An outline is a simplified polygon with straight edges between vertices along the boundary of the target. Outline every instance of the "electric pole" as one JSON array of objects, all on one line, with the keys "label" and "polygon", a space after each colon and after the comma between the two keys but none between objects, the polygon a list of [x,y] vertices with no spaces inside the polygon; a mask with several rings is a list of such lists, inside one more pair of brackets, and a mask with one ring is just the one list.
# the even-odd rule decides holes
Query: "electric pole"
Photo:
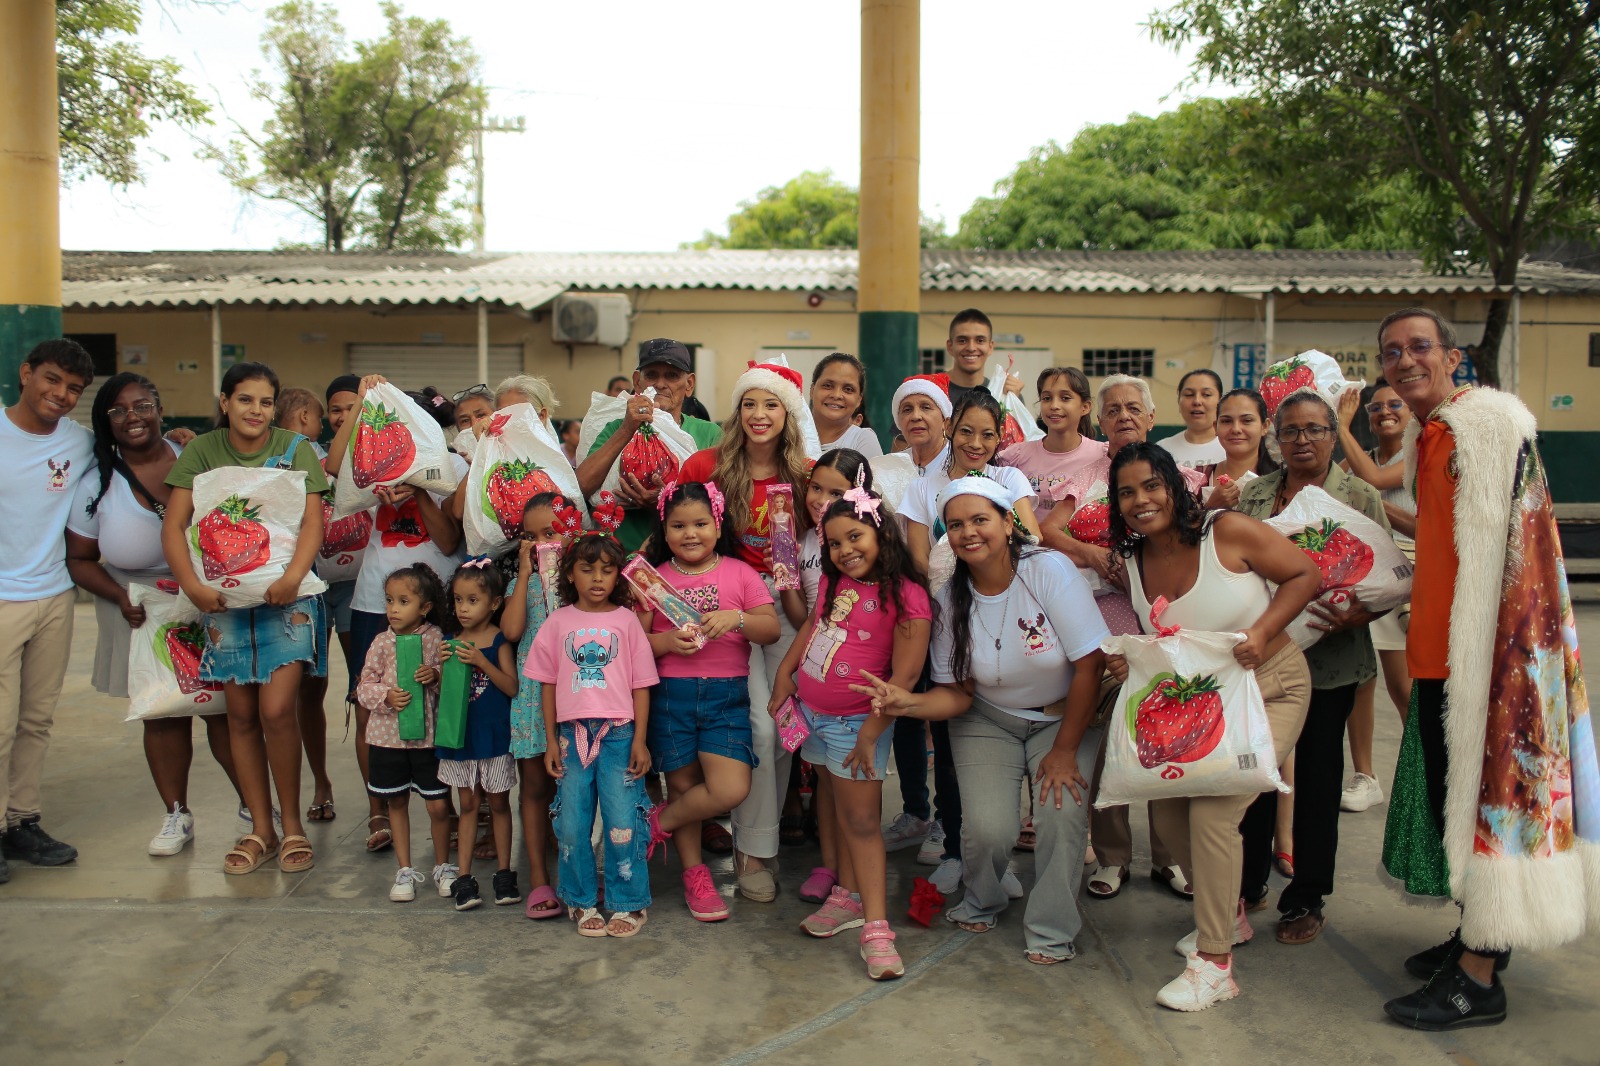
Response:
[{"label": "electric pole", "polygon": [[472,213],[472,223],[474,238],[474,251],[481,252],[485,251],[485,211],[484,134],[488,132],[526,133],[526,116],[505,117],[484,116],[474,132],[473,143],[474,169],[474,199]]}]

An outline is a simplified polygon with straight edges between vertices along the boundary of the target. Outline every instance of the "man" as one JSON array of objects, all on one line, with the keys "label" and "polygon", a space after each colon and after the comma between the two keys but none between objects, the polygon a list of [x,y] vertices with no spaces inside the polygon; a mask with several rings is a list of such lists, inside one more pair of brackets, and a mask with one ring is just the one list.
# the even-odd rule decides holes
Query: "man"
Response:
[{"label": "man", "polygon": [[1600,894],[1590,879],[1600,866],[1600,806],[1594,738],[1579,661],[1576,632],[1546,480],[1535,445],[1535,419],[1515,397],[1487,388],[1456,387],[1452,375],[1462,358],[1450,326],[1433,311],[1414,307],[1389,315],[1379,328],[1383,376],[1417,417],[1406,434],[1406,478],[1416,495],[1416,558],[1406,656],[1415,687],[1384,837],[1385,868],[1413,894],[1453,898],[1461,908],[1460,926],[1450,940],[1406,959],[1407,972],[1427,982],[1421,990],[1385,1004],[1388,1016],[1409,1027],[1438,1031],[1503,1022],[1507,999],[1500,977],[1513,947],[1546,948],[1575,939],[1600,918]]},{"label": "man", "polygon": [[630,385],[630,378],[624,375],[617,375],[610,379],[607,385],[606,394],[611,397],[615,397],[628,390]]},{"label": "man", "polygon": [[[720,427],[712,422],[683,414],[683,403],[696,386],[688,349],[678,341],[658,337],[640,344],[638,367],[632,377],[632,390],[637,396],[627,406],[624,418],[605,425],[576,471],[580,489],[587,499],[601,488],[629,440],[653,418],[652,406],[641,394],[647,387],[656,389],[654,406],[672,416],[701,449],[715,445],[720,438]],[[627,512],[615,535],[628,552],[636,551],[650,534],[652,512],[660,492],[659,486],[646,486],[630,474],[621,475],[617,493]]]},{"label": "man", "polygon": [[98,487],[92,435],[67,418],[94,377],[91,357],[78,343],[65,339],[41,342],[29,354],[20,370],[20,402],[6,409],[0,423],[0,452],[4,457],[8,476],[0,479],[0,512],[11,519],[0,524],[0,804],[4,805],[6,830],[0,840],[0,884],[9,879],[8,859],[52,867],[75,860],[76,849],[51,837],[40,827],[42,769],[57,702],[71,650],[75,593],[66,565],[65,530],[73,507],[88,502],[88,492]]},{"label": "man", "polygon": [[[970,308],[959,312],[952,320],[946,345],[949,400],[954,406],[968,392],[986,387],[988,372],[994,349],[992,322],[981,310]],[[1004,392],[1022,395],[1023,383],[1019,376],[1008,374]]]}]

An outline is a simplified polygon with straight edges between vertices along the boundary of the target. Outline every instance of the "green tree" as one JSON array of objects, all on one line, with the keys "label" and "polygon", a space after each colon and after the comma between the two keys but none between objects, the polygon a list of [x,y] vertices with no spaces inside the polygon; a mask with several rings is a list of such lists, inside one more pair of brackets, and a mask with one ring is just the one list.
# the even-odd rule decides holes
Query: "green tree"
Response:
[{"label": "green tree", "polygon": [[[1417,214],[1421,250],[1435,268],[1449,270],[1482,263],[1501,287],[1514,284],[1521,259],[1541,240],[1596,226],[1600,213],[1600,0],[1336,0],[1184,0],[1151,20],[1154,37],[1173,46],[1196,45],[1195,75],[1251,88],[1296,128],[1320,135],[1286,144],[1282,162],[1293,167],[1364,165],[1381,177],[1410,182],[1428,208]],[[1509,315],[1509,298],[1490,302],[1477,371],[1492,383],[1497,380],[1496,358]]]},{"label": "green tree", "polygon": [[97,177],[115,185],[127,186],[142,181],[145,175],[137,157],[139,142],[148,137],[153,121],[172,121],[191,128],[207,122],[208,107],[180,77],[181,68],[173,59],[148,57],[130,40],[142,21],[142,5],[136,0],[57,0],[58,87],[60,114],[60,162],[63,184]]},{"label": "green tree", "polygon": [[[804,172],[781,187],[774,186],[761,190],[755,199],[741,203],[737,212],[728,218],[728,234],[722,235],[706,231],[699,241],[684,243],[684,247],[698,248],[759,249],[787,248],[800,249],[854,248],[858,245],[859,189],[837,179],[830,170]],[[936,247],[948,242],[942,222],[921,216],[921,242],[924,247]]]}]

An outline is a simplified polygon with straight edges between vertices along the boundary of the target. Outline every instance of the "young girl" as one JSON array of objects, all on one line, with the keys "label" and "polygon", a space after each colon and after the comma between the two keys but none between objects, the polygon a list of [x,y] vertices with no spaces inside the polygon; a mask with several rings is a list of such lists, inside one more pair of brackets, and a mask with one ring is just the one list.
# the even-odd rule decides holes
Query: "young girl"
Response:
[{"label": "young girl", "polygon": [[909,690],[921,675],[929,644],[931,609],[926,587],[914,567],[893,516],[885,511],[881,496],[854,487],[824,512],[822,527],[828,550],[822,559],[826,590],[778,669],[768,713],[775,716],[790,696],[796,696],[811,732],[802,746],[802,757],[828,772],[818,774],[818,788],[830,793],[839,864],[838,882],[820,909],[801,923],[811,936],[826,937],[860,926],[860,952],[872,980],[900,977],[905,972],[887,918],[886,855],[881,829],[882,783],[889,759],[891,719],[871,714],[871,699],[851,690],[866,675],[894,677],[893,683]]},{"label": "young girl", "polygon": [[[440,781],[457,788],[460,811],[475,812],[486,798],[490,811],[497,868],[491,883],[497,906],[521,902],[515,871],[510,866],[512,827],[508,795],[515,782],[515,766],[511,757],[511,699],[518,691],[513,648],[495,624],[503,600],[504,580],[490,557],[482,556],[463,562],[449,583],[454,635],[442,654],[472,667],[464,745],[458,749],[438,747]],[[461,839],[460,872],[452,887],[455,910],[473,909],[482,903],[478,885],[470,871],[474,852]]]},{"label": "young girl", "polygon": [[1180,467],[1196,468],[1224,461],[1224,449],[1218,440],[1216,424],[1219,401],[1223,390],[1220,376],[1211,370],[1202,368],[1190,371],[1181,378],[1178,389],[1178,406],[1185,425],[1184,431],[1156,442],[1171,454]]},{"label": "young girl", "polygon": [[874,432],[859,425],[857,420],[865,408],[866,369],[855,356],[835,351],[820,361],[813,372],[813,382],[810,394],[810,407],[824,453],[840,448],[850,448],[868,457],[882,456],[881,446]]},{"label": "young girl", "polygon": [[665,773],[671,801],[661,809],[658,821],[661,831],[675,834],[675,846],[682,864],[685,903],[694,919],[705,922],[725,920],[729,913],[702,858],[701,822],[732,810],[748,795],[754,757],[750,725],[749,666],[751,645],[768,645],[778,640],[780,628],[772,596],[756,571],[736,557],[737,545],[724,521],[724,499],[714,483],[669,484],[661,494],[655,527],[644,554],[658,568],[671,592],[701,612],[705,646],[697,648],[672,619],[652,610],[642,619],[661,679],[651,694],[647,737],[656,772]]},{"label": "young girl", "polygon": [[1037,380],[1041,420],[1046,424],[1046,435],[1042,439],[1015,444],[1002,451],[997,464],[1019,470],[1026,476],[1038,499],[1035,510],[1041,524],[1056,502],[1056,494],[1079,470],[1106,457],[1106,443],[1091,439],[1092,392],[1087,377],[1077,367],[1052,367],[1042,371]]},{"label": "young girl", "polygon": [[[246,875],[277,854],[281,871],[303,873],[314,865],[314,853],[305,835],[298,807],[302,749],[296,714],[296,695],[304,668],[318,675],[326,671],[326,634],[320,597],[299,597],[299,585],[309,572],[323,539],[322,493],[329,483],[308,440],[271,425],[279,383],[274,372],[262,363],[237,363],[223,375],[219,400],[219,428],[194,439],[177,459],[165,481],[172,488],[161,532],[163,555],[187,597],[206,615],[207,644],[200,665],[201,680],[224,684],[231,742],[240,789],[250,809],[252,828],[225,857],[224,873]],[[223,467],[280,467],[305,471],[306,502],[295,550],[282,577],[269,588],[261,606],[229,609],[225,594],[200,583],[191,560],[187,533],[194,515],[193,484],[198,475]],[[277,788],[285,836],[280,845],[275,836],[268,771]]]},{"label": "young girl", "polygon": [[949,424],[950,451],[945,470],[917,479],[908,490],[901,512],[907,523],[907,542],[920,574],[927,575],[931,547],[946,531],[934,505],[938,494],[951,480],[975,473],[986,475],[1006,488],[1015,500],[1014,509],[1029,532],[1037,539],[1040,530],[1032,506],[1035,492],[1022,472],[1011,468],[992,465],[999,443],[1003,416],[998,404],[988,392],[980,389],[966,393],[955,406]]},{"label": "young girl", "polygon": [[[415,884],[425,880],[412,864],[408,797],[413,790],[423,798],[430,821],[434,858],[432,877],[441,896],[449,896],[457,867],[449,863],[451,818],[447,786],[439,780],[433,737],[436,717],[446,599],[439,578],[430,567],[419,563],[391,572],[384,584],[388,629],[376,637],[370,646],[356,686],[356,698],[367,711],[365,735],[368,748],[369,794],[385,804],[398,868],[389,899],[404,903],[415,899]],[[422,638],[422,662],[412,678],[425,687],[425,733],[421,739],[403,740],[399,735],[398,716],[415,697],[400,687],[396,674],[396,637],[415,634]]]},{"label": "young girl", "polygon": [[517,642],[518,690],[512,701],[510,720],[510,753],[516,761],[519,783],[520,814],[529,869],[530,890],[525,907],[526,918],[540,920],[558,916],[562,909],[549,882],[546,851],[550,828],[549,811],[555,789],[544,763],[547,739],[541,701],[542,685],[523,674],[535,636],[549,615],[543,579],[538,572],[538,544],[565,542],[565,536],[558,527],[558,518],[573,506],[559,493],[541,493],[531,498],[524,508],[521,536],[516,545],[517,576],[509,586],[501,626],[507,640]]},{"label": "young girl", "polygon": [[1266,441],[1269,425],[1265,400],[1253,389],[1234,389],[1224,396],[1217,410],[1217,434],[1226,458],[1203,469],[1208,481],[1201,491],[1202,502],[1209,508],[1231,509],[1237,505],[1242,486],[1256,477],[1276,470],[1278,465],[1269,454]]},{"label": "young girl", "polygon": [[[651,764],[646,742],[649,714],[649,688],[659,681],[648,639],[631,609],[621,570],[626,558],[619,543],[609,535],[589,533],[577,537],[562,554],[561,606],[538,631],[523,673],[542,685],[541,704],[547,736],[558,732],[558,744],[546,746],[546,769],[559,784],[552,812],[559,851],[558,874],[560,899],[582,937],[632,937],[646,921],[651,898],[646,864],[654,838],[650,805],[643,780]],[[608,923],[596,908],[599,896],[591,836],[598,807],[603,822],[606,899],[614,912]]]}]

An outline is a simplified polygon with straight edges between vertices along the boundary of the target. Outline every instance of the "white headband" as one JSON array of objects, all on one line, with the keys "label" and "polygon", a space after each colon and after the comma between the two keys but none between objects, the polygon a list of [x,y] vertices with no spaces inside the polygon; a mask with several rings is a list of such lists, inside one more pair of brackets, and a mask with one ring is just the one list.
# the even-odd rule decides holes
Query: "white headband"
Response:
[{"label": "white headband", "polygon": [[977,495],[989,500],[1009,514],[1013,509],[1015,498],[1007,488],[986,475],[972,474],[951,480],[940,492],[937,498],[937,509],[941,518],[950,501],[962,495]]}]

